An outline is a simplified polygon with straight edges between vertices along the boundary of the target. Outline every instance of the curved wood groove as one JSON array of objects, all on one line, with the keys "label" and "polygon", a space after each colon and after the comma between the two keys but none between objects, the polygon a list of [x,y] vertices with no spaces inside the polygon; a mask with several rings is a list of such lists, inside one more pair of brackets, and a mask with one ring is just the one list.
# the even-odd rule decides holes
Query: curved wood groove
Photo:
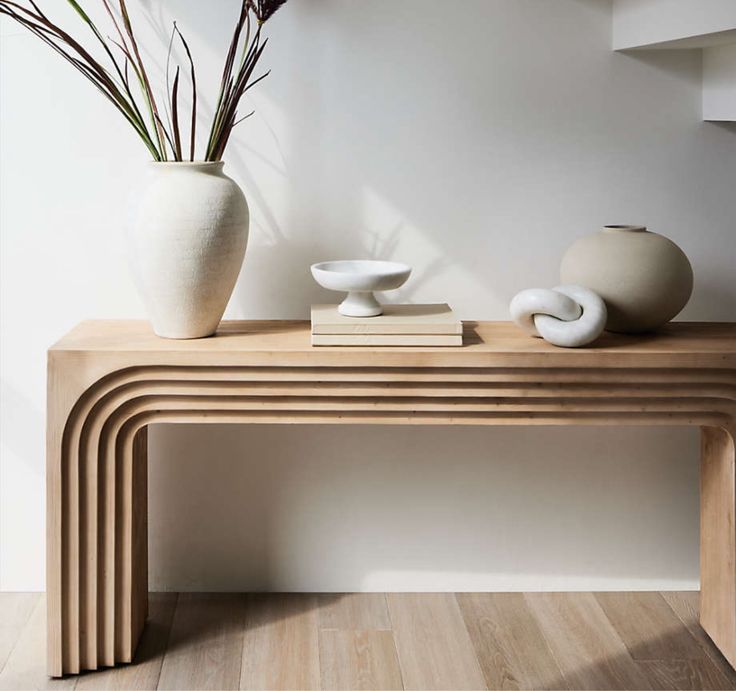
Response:
[{"label": "curved wood groove", "polygon": [[[130,402],[145,393],[150,396],[155,392],[173,397],[212,392],[212,396],[229,397],[244,386],[249,390],[253,409],[266,408],[295,412],[304,404],[308,410],[318,409],[307,402],[323,398],[333,400],[324,410],[360,410],[364,408],[371,411],[402,409],[414,412],[433,409],[454,411],[450,422],[457,422],[457,414],[484,408],[482,403],[466,404],[463,398],[499,402],[485,404],[489,409],[514,411],[512,403],[505,406],[502,399],[522,398],[524,403],[515,408],[545,425],[537,413],[570,407],[582,413],[595,412],[598,402],[575,406],[577,398],[610,398],[613,393],[631,398],[661,399],[686,394],[696,402],[694,407],[680,398],[677,408],[664,407],[672,413],[698,409],[706,396],[713,399],[713,416],[685,424],[719,423],[717,411],[732,408],[736,399],[736,371],[726,370],[714,371],[712,381],[700,384],[694,381],[697,370],[675,382],[670,372],[666,382],[643,383],[637,370],[635,382],[622,382],[622,372],[610,369],[587,375],[589,380],[529,386],[511,386],[515,377],[501,378],[504,372],[487,373],[495,382],[455,381],[456,377],[468,377],[467,372],[444,374],[441,382],[368,381],[324,383],[326,373],[319,369],[316,380],[305,378],[290,382],[273,378],[279,372],[252,372],[247,368],[127,368],[103,378],[83,395],[65,430],[66,454],[78,447],[78,464],[67,464],[70,505],[84,507],[87,519],[83,530],[79,523],[79,511],[71,511],[66,540],[71,552],[80,554],[78,571],[66,563],[65,638],[70,644],[65,660],[70,669],[95,669],[100,659],[112,666],[116,657],[110,614],[116,601],[113,585],[104,579],[104,572],[115,573],[113,553],[105,555],[106,543],[100,542],[95,550],[89,547],[99,541],[97,520],[98,476],[113,484],[118,474],[109,445],[103,455],[97,421],[102,418],[108,425],[122,402]],[[99,511],[108,532],[115,523],[115,496],[108,488]],[[524,370],[517,375],[523,382],[548,380],[550,371]],[[617,399],[614,404],[603,404],[601,412],[626,411],[640,404]],[[559,398],[568,396],[568,403],[531,405],[536,398]],[[101,469],[87,461],[95,456],[95,448],[106,462]],[[377,403],[377,394],[391,401],[389,406]],[[288,394],[308,389],[310,398]],[[98,603],[98,581],[106,582]],[[394,370],[383,370],[379,376],[400,374]],[[554,371],[558,379],[575,373]],[[249,401],[242,397],[244,410],[250,407]],[[118,641],[119,655],[127,654]],[[98,553],[103,552],[103,559],[98,565]],[[264,405],[254,404],[264,396]],[[360,378],[363,369],[353,373]],[[419,401],[430,398],[430,405]],[[473,371],[474,378],[484,372]]]},{"label": "curved wood groove", "polygon": [[[112,388],[94,404],[84,424],[91,425],[95,413],[105,421],[99,431],[99,453],[107,482],[106,491],[102,492],[106,533],[116,535],[114,551],[108,544],[102,560],[103,602],[99,620],[102,625],[102,659],[96,664],[113,665],[116,660],[128,661],[132,654],[132,641],[123,641],[123,633],[130,624],[130,603],[119,595],[129,586],[129,580],[115,584],[115,561],[130,562],[130,534],[121,532],[132,519],[116,515],[121,481],[124,477],[123,506],[128,502],[127,490],[131,476],[129,470],[123,471],[116,462],[118,457],[127,458],[116,447],[117,434],[127,421],[126,415],[142,413],[141,400],[169,421],[179,420],[171,411],[182,410],[185,421],[208,409],[219,413],[231,410],[284,410],[293,414],[300,410],[311,414],[333,410],[363,412],[381,411],[394,414],[406,409],[415,420],[421,410],[440,412],[451,409],[453,416],[439,415],[432,422],[457,422],[457,414],[475,411],[489,413],[515,413],[541,424],[554,423],[555,416],[546,417],[538,413],[556,412],[564,424],[586,424],[600,422],[594,415],[586,419],[585,414],[605,414],[609,419],[612,413],[624,413],[614,419],[617,424],[638,424],[643,413],[647,415],[646,424],[678,424],[728,423],[729,416],[718,417],[726,410],[732,411],[736,402],[736,386],[733,398],[646,399],[642,402],[636,398],[601,402],[572,396],[567,401],[549,404],[529,397],[530,389],[520,387],[517,397],[524,401],[520,404],[507,403],[502,399],[466,404],[462,399],[433,397],[432,403],[397,401],[396,391],[390,392],[388,405],[380,405],[375,398],[332,396],[329,404],[313,405],[321,398],[330,398],[329,391],[310,397],[285,397],[271,391],[266,392],[267,400],[258,405],[259,396],[233,397],[232,387],[214,383],[211,388],[226,390],[224,395],[210,397],[185,393],[187,388],[198,392],[209,387],[199,381],[194,387],[182,380],[177,386],[139,379],[133,383]],[[79,602],[79,596],[70,578],[70,603]],[[510,416],[494,415],[494,424],[511,423]],[[548,392],[551,397],[564,394],[564,387],[558,386]],[[220,417],[196,417],[204,421],[218,421]],[[340,415],[336,420],[354,421],[354,417]],[[635,386],[642,396],[647,392],[640,383]],[[72,529],[79,524],[78,518],[69,522]],[[727,391],[732,387],[718,387],[718,394]],[[88,449],[95,447],[93,431]],[[72,667],[80,663],[70,655]],[[512,389],[506,385],[503,393],[511,393]],[[580,386],[572,387],[578,395]],[[716,393],[709,386],[706,393]],[[166,403],[173,403],[165,413]],[[126,441],[128,448],[132,443],[132,438]],[[144,390],[146,395],[133,396]],[[70,616],[70,629],[75,621]],[[658,395],[664,392],[653,387]],[[85,454],[79,453],[80,463]]]},{"label": "curved wood groove", "polygon": [[[728,424],[736,409],[736,385],[708,384],[702,387],[703,397],[691,396],[700,388],[694,383],[671,383],[646,386],[639,382],[599,385],[574,383],[544,388],[544,396],[539,397],[540,387],[511,387],[509,382],[501,382],[502,388],[494,389],[472,383],[461,391],[449,389],[455,396],[447,396],[435,386],[423,390],[415,385],[407,392],[403,386],[361,385],[356,391],[363,395],[345,394],[346,387],[323,387],[313,396],[285,395],[289,387],[275,386],[269,381],[251,382],[216,381],[203,379],[193,384],[184,380],[145,380],[139,373],[125,384],[109,388],[94,404],[82,427],[99,425],[89,434],[88,453],[97,446],[107,482],[103,505],[105,533],[115,535],[115,549],[108,548],[101,561],[102,605],[99,619],[102,657],[94,667],[132,659],[133,641],[124,632],[130,631],[131,601],[123,595],[131,589],[132,573],[114,568],[116,562],[131,564],[131,515],[120,516],[115,506],[130,504],[131,468],[120,468],[120,462],[130,461],[133,436],[140,426],[125,438],[121,452],[117,436],[130,420],[149,411],[146,424],[159,418],[168,422],[192,420],[218,422],[223,418],[242,420],[247,410],[255,415],[276,410],[296,415],[302,412],[311,417],[333,411],[342,412],[333,421],[355,422],[361,413],[386,412],[386,417],[378,422],[396,422],[404,410],[405,422],[417,421],[423,411],[440,414],[424,419],[437,423],[457,423],[461,413],[476,413],[469,423],[510,424],[521,415],[526,425],[533,420],[538,424],[600,424],[602,415],[615,424]],[[244,385],[252,395],[236,395],[232,392]],[[401,396],[410,392],[418,399],[430,399],[430,403]],[[611,400],[612,389],[627,396]],[[549,404],[546,399],[565,396],[569,398]],[[667,398],[678,393],[689,393],[687,398]],[[383,402],[375,395],[379,392],[388,402]],[[490,391],[504,396],[487,396]],[[293,390],[297,392],[304,388],[297,385]],[[95,418],[103,419],[101,428]],[[450,416],[441,411],[453,410]],[[208,410],[218,414],[206,416]],[[83,435],[75,430],[75,438]]]},{"label": "curved wood groove", "polygon": [[[49,598],[57,598],[59,616],[50,618],[49,672],[55,676],[132,661],[141,617],[135,591],[134,478],[138,435],[154,422],[228,422],[380,424],[539,424],[696,425],[712,431],[709,444],[729,461],[736,424],[736,369],[729,367],[689,368],[529,367],[283,367],[143,365],[116,369],[99,378],[81,393],[64,421],[57,468],[61,484],[61,501],[52,506],[61,532],[48,536],[60,543],[48,553],[56,559],[50,568],[61,577],[49,584]],[[736,629],[705,608],[706,616],[715,622],[712,627],[732,650],[724,651],[732,662],[736,653]]]}]

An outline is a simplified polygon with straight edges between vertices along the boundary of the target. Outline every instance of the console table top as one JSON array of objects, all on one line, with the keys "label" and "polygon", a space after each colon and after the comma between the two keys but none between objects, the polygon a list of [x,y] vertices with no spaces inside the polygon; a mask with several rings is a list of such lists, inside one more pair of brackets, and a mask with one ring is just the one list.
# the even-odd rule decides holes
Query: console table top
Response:
[{"label": "console table top", "polygon": [[681,425],[702,427],[701,498],[701,624],[731,664],[736,664],[736,517],[734,459],[736,431],[736,324],[673,323],[656,334],[629,336],[607,334],[589,348],[564,349],[531,337],[509,322],[465,322],[466,345],[459,347],[311,347],[308,321],[225,321],[216,337],[180,342],[155,337],[147,322],[106,321],[81,323],[49,351],[47,435],[47,576],[49,674],[58,676],[132,661],[147,617],[147,426],[159,423],[497,425]]},{"label": "console table top", "polygon": [[166,356],[167,361],[209,361],[216,358],[226,364],[233,358],[246,356],[249,363],[286,365],[329,364],[351,366],[501,366],[550,364],[553,359],[556,365],[655,366],[736,366],[736,323],[672,322],[653,334],[625,335],[606,333],[592,346],[572,349],[558,348],[540,339],[530,337],[511,322],[464,322],[464,345],[460,347],[316,347],[310,346],[310,325],[308,321],[276,320],[223,321],[216,335],[210,338],[190,340],[172,340],[156,337],[147,321],[103,320],[82,322],[49,349],[56,354],[66,352],[136,354],[144,358]]}]

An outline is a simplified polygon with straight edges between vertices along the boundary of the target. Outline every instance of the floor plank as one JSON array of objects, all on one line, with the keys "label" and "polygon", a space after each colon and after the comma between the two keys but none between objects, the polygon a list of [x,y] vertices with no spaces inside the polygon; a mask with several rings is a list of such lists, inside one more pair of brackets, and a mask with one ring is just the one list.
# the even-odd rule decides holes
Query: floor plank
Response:
[{"label": "floor plank", "polygon": [[125,691],[131,690],[144,691],[157,689],[160,680],[162,665],[168,645],[177,599],[177,593],[150,593],[149,598],[149,617],[132,664],[85,674],[79,677],[76,688],[79,691],[106,691],[110,690]]},{"label": "floor plank", "polygon": [[536,619],[569,686],[574,689],[651,689],[645,672],[638,667],[593,595],[589,593],[525,593],[525,598]]},{"label": "floor plank", "polygon": [[446,593],[402,593],[387,595],[388,604],[405,689],[485,689],[486,685],[458,604],[453,594]]},{"label": "floor plank", "polygon": [[271,689],[275,690],[296,689],[310,690],[320,688],[319,639],[319,601],[317,595],[273,594],[269,595],[253,595],[248,597],[240,685],[242,689]]},{"label": "floor plank", "polygon": [[181,593],[177,602],[167,649],[163,661],[158,688],[180,690],[197,689],[238,689],[243,645],[243,624],[245,613],[245,596],[232,594],[201,594]]},{"label": "floor plank", "polygon": [[716,668],[710,660],[655,660],[637,663],[645,670],[653,689],[687,691],[698,689],[706,689],[713,690],[734,688]]},{"label": "floor plank", "polygon": [[320,629],[334,629],[347,631],[382,630],[390,630],[391,626],[385,593],[349,593],[347,594],[325,594],[320,596]]},{"label": "floor plank", "polygon": [[315,689],[485,688],[516,689],[530,688],[613,689],[736,689],[736,674],[698,624],[698,593],[556,594],[487,594],[301,595],[182,595],[178,606],[175,594],[151,594],[150,618],[133,665],[57,680],[47,678],[45,666],[45,599],[44,595],[0,594],[0,644],[7,660],[0,672],[0,689],[116,689],[128,691],[159,688],[198,689],[202,688]]},{"label": "floor plank", "polygon": [[31,614],[20,634],[0,674],[0,688],[4,691],[20,691],[50,689],[73,689],[76,683],[76,677],[53,680],[47,676],[46,661],[46,600],[45,595],[38,598]]},{"label": "floor plank", "polygon": [[736,689],[736,672],[726,660],[699,623],[699,591],[690,592],[663,592],[662,596],[691,634],[699,643],[711,660],[728,682],[730,688]]},{"label": "floor plank", "polygon": [[24,627],[28,621],[34,609],[41,597],[41,593],[0,593],[0,674]]},{"label": "floor plank", "polygon": [[402,678],[395,646],[393,633],[387,630],[367,631],[325,629],[320,631],[320,663],[322,688],[326,690],[403,690]]},{"label": "floor plank", "polygon": [[623,593],[597,593],[596,599],[623,641],[633,659],[645,663],[641,665],[654,688],[691,689],[706,688],[713,689],[722,689],[730,687],[728,681],[718,670],[699,643],[691,634],[659,592],[627,592]]},{"label": "floor plank", "polygon": [[491,689],[567,689],[564,677],[522,593],[460,593],[457,598],[487,685]]},{"label": "floor plank", "polygon": [[595,594],[596,599],[623,641],[634,660],[689,660],[702,659],[706,654],[664,599],[659,592],[607,592]]}]

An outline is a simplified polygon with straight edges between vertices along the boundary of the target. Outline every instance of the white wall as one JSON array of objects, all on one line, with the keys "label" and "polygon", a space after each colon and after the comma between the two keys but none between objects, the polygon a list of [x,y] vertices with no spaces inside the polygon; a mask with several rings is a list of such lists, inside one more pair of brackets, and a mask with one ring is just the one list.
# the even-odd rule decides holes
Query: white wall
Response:
[{"label": "white wall", "polygon": [[[272,40],[264,60],[274,71],[252,97],[258,114],[242,126],[227,158],[229,171],[245,187],[254,215],[251,243],[229,317],[307,317],[310,302],[328,297],[312,283],[306,267],[318,259],[359,256],[402,259],[416,266],[415,276],[397,299],[450,302],[465,318],[506,319],[508,300],[522,287],[555,285],[560,255],[573,239],[606,223],[643,223],[680,243],[695,267],[697,288],[682,319],[736,318],[736,128],[701,122],[700,53],[687,51],[626,55],[611,52],[611,8],[607,0],[336,0],[290,0],[269,25]],[[693,430],[370,428],[228,428],[155,427],[151,436],[151,582],[159,589],[575,589],[695,587],[698,568],[697,432]],[[0,589],[43,589],[45,347],[81,318],[144,316],[124,262],[126,198],[145,166],[146,152],[101,97],[41,44],[5,24],[1,49],[0,285],[2,406],[2,462],[0,466]],[[161,61],[167,38],[159,29],[175,16],[193,44],[210,107],[236,1],[143,0],[145,44]]]}]

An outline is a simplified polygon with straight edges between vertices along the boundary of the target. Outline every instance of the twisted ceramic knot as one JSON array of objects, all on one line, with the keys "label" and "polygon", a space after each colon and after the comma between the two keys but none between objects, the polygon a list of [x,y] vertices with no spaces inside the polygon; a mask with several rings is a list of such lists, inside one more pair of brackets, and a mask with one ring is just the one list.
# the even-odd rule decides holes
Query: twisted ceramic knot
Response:
[{"label": "twisted ceramic knot", "polygon": [[606,323],[607,313],[604,301],[595,293],[589,289],[573,285],[566,285],[548,289],[526,289],[517,294],[510,303],[510,312],[515,323],[528,332],[555,345],[565,347],[578,347],[592,342],[603,332]]}]

